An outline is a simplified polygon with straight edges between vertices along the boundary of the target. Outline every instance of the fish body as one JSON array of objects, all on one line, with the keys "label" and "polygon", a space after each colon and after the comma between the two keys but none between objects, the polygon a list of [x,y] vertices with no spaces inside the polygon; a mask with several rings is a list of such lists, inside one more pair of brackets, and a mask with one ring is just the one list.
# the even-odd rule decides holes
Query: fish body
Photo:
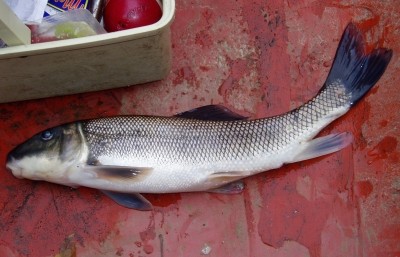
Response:
[{"label": "fish body", "polygon": [[[222,186],[223,184],[267,170],[277,168],[284,164],[296,161],[306,145],[298,142],[306,142],[318,133],[322,124],[307,122],[305,116],[301,114],[302,109],[287,116],[281,116],[271,119],[224,121],[215,121],[181,118],[134,116],[103,118],[75,124],[82,130],[82,136],[86,141],[89,154],[87,162],[104,166],[136,167],[146,169],[144,177],[138,175],[136,182],[128,181],[124,186],[123,192],[162,193],[197,191],[205,191]],[[325,111],[332,113],[326,119],[319,121],[327,124],[338,115],[342,114],[347,108],[340,107]],[[345,134],[336,137],[337,141],[334,146],[341,146],[349,142],[350,135]],[[85,186],[99,188],[103,181],[96,182],[90,179]],[[108,190],[117,190],[112,183],[109,188],[102,187]],[[121,188],[121,181],[116,181],[116,187]],[[303,126],[298,126],[303,122]]]},{"label": "fish body", "polygon": [[335,134],[313,139],[322,129],[334,120],[343,115],[376,83],[384,72],[392,56],[391,50],[379,48],[366,55],[362,36],[355,26],[350,24],[346,29],[339,45],[333,65],[324,86],[314,98],[300,107],[282,115],[261,119],[250,120],[235,114],[220,106],[207,106],[171,117],[139,116],[121,116],[74,122],[56,127],[39,133],[10,152],[7,159],[7,166],[16,177],[47,181],[74,187],[83,186],[99,189],[123,206],[144,210],[151,209],[151,204],[138,193],[161,193],[203,191],[211,191],[229,193],[241,191],[240,179],[268,170],[278,168],[285,164],[313,158],[340,150],[349,144],[352,138],[349,133]]}]

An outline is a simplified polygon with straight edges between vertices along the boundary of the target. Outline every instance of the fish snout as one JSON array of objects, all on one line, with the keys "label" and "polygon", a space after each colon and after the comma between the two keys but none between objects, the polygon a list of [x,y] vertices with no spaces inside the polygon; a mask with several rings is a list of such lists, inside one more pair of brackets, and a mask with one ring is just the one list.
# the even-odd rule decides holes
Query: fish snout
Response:
[{"label": "fish snout", "polygon": [[14,156],[10,153],[11,154],[8,154],[6,161],[6,168],[11,171],[14,176],[18,178],[23,178],[22,174],[22,170],[18,165],[16,160]]}]

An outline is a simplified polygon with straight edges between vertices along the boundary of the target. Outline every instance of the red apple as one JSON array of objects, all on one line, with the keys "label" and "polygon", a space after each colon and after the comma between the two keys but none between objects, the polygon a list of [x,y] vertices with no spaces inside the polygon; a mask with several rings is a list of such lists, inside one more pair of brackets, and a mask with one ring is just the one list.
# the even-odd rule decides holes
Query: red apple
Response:
[{"label": "red apple", "polygon": [[157,0],[108,0],[105,5],[104,10],[103,18],[104,24],[105,29],[109,32],[117,31],[126,29],[139,27],[152,24],[161,19],[162,13],[161,7]]}]

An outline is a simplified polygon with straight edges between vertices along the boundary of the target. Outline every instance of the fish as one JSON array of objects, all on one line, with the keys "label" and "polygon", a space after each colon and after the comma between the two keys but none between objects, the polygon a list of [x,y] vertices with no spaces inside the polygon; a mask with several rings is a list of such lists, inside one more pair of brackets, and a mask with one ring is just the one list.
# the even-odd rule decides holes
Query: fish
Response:
[{"label": "fish", "polygon": [[141,193],[150,193],[209,192],[230,194],[243,192],[243,178],[265,171],[278,168],[285,164],[303,161],[336,152],[351,144],[353,137],[351,133],[345,132],[316,137],[323,128],[346,113],[374,86],[384,73],[392,57],[392,50],[384,48],[376,48],[369,52],[365,50],[365,41],[359,29],[353,23],[349,23],[342,36],[331,68],[326,80],[319,92],[310,100],[299,107],[283,114],[265,118],[251,119],[240,115],[220,105],[208,105],[170,117],[158,116],[124,116],[104,117],[67,123],[38,133],[23,143],[11,150],[7,157],[6,166],[16,178],[46,181],[76,188],[81,186],[98,189],[121,206],[144,211],[150,210],[154,207]]}]

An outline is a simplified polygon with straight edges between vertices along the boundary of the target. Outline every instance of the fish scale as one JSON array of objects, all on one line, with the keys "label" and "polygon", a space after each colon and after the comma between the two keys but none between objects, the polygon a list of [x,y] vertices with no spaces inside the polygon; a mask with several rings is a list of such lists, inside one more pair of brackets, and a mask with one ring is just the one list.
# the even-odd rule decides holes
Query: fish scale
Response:
[{"label": "fish scale", "polygon": [[[310,138],[320,131],[324,126],[330,123],[329,115],[336,118],[339,108],[350,106],[348,95],[336,93],[345,91],[343,84],[336,83],[336,85],[327,87],[316,97],[304,105],[287,114],[265,119],[238,121],[210,121],[176,118],[141,116],[126,116],[106,118],[92,120],[82,123],[82,129],[88,144],[91,157],[95,159],[103,155],[109,155],[132,160],[132,165],[137,165],[135,159],[153,158],[152,163],[164,164],[173,160],[182,164],[189,165],[205,162],[231,162],[252,159],[256,156],[266,156],[277,154],[289,144],[296,142],[301,138]],[[325,124],[316,127],[317,122],[325,119]],[[150,163],[141,163],[142,166],[150,165]]]}]

